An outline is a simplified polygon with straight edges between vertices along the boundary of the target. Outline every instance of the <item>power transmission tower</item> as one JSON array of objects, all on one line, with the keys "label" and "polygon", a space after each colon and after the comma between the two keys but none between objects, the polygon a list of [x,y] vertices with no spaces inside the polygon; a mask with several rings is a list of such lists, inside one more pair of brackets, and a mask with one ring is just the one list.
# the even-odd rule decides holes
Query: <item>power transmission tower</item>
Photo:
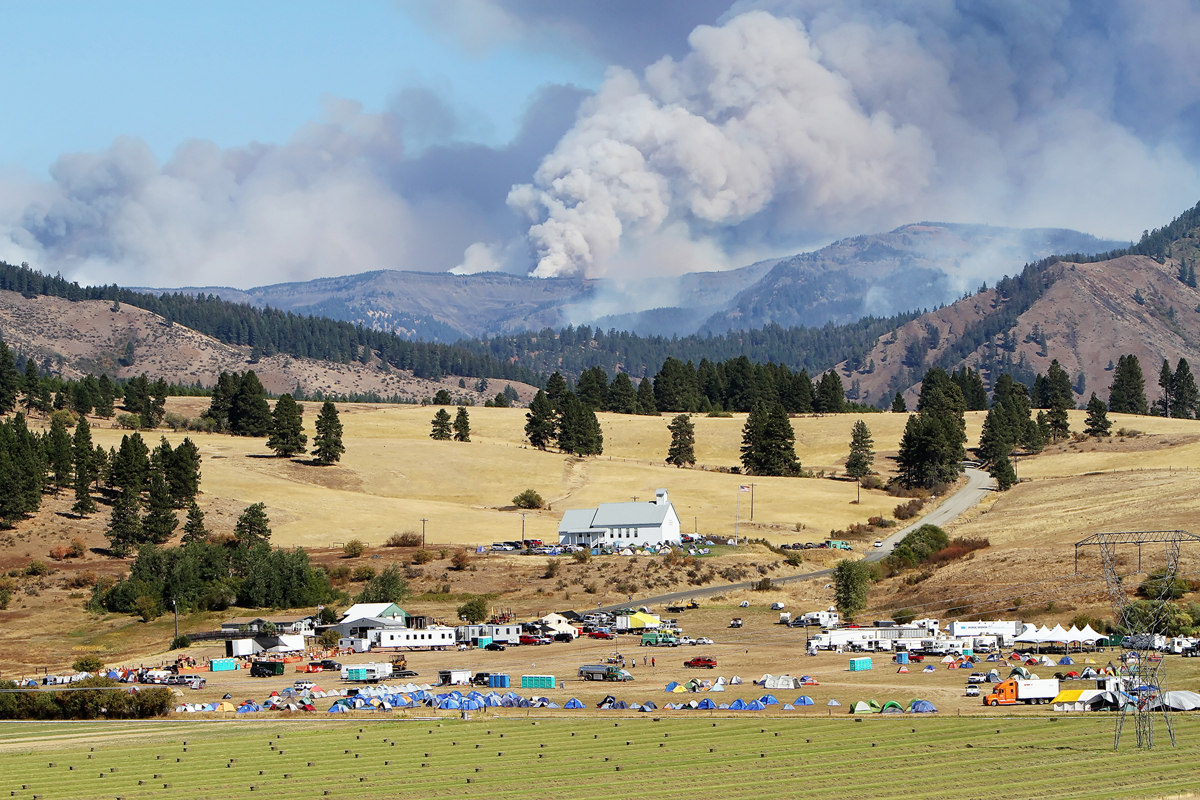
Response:
[{"label": "power transmission tower", "polygon": [[[1156,638],[1167,634],[1170,608],[1173,604],[1180,550],[1184,543],[1200,542],[1200,538],[1183,530],[1098,533],[1075,544],[1075,568],[1078,575],[1080,547],[1099,547],[1103,576],[1107,585],[1116,626],[1125,632],[1120,650],[1119,675],[1125,679],[1117,694],[1118,708],[1113,749],[1118,748],[1125,719],[1129,714],[1134,717],[1138,748],[1153,749],[1153,725],[1155,715],[1161,712],[1173,747],[1176,739],[1165,698],[1167,691],[1166,663],[1156,645]],[[1125,587],[1124,579],[1143,572],[1143,549],[1144,545],[1163,545],[1165,558],[1160,580],[1141,584],[1152,592],[1144,606],[1138,606]],[[1119,572],[1118,547],[1137,546],[1137,569],[1124,575]]]}]

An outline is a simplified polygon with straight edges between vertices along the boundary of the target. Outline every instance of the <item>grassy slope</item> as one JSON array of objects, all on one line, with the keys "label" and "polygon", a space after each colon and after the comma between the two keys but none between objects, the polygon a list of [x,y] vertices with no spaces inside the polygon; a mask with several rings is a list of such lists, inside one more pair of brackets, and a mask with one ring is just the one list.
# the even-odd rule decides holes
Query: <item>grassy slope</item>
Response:
[{"label": "grassy slope", "polygon": [[77,725],[0,726],[0,748],[6,750],[3,788],[47,798],[226,798],[252,796],[418,797],[563,798],[631,795],[660,798],[726,797],[730,798],[854,796],[912,798],[956,796],[994,797],[1029,796],[1066,797],[1159,796],[1192,791],[1199,738],[1194,717],[1176,718],[1180,748],[1161,746],[1164,730],[1159,722],[1160,748],[1148,754],[1127,745],[1114,755],[1109,717],[954,719],[887,718],[815,720],[688,719],[657,723],[646,716],[618,721],[577,719],[416,722],[401,724],[367,722],[185,723],[88,725],[84,740]]}]

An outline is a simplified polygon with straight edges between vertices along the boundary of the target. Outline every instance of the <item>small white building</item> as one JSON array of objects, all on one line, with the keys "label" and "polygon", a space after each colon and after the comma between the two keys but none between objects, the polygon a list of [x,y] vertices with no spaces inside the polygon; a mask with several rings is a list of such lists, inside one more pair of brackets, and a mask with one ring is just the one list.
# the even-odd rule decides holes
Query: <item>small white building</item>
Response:
[{"label": "small white building", "polygon": [[401,648],[409,650],[434,650],[451,649],[456,647],[454,628],[440,625],[431,625],[424,628],[377,628],[370,631],[369,636],[372,646],[382,648]]},{"label": "small white building", "polygon": [[472,646],[478,646],[480,641],[484,639],[503,644],[519,644],[521,632],[521,625],[516,623],[487,623],[483,624],[476,624],[460,625],[455,627],[456,641]]},{"label": "small white building", "polygon": [[658,546],[664,544],[678,545],[680,541],[680,519],[668,497],[667,489],[657,489],[654,501],[644,502],[607,503],[593,509],[574,509],[566,511],[558,529],[560,545],[578,545],[590,548],[605,547],[616,549],[627,547]]}]

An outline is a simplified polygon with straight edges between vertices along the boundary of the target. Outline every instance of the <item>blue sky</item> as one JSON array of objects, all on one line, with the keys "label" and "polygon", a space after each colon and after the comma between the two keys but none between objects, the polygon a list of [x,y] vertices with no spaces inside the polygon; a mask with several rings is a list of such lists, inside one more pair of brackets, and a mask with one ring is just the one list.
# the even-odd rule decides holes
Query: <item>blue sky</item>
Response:
[{"label": "blue sky", "polygon": [[160,159],[166,159],[181,142],[191,138],[208,139],[223,147],[284,142],[303,124],[320,116],[325,97],[359,100],[370,113],[381,111],[400,88],[430,87],[460,114],[463,137],[489,144],[503,144],[515,134],[529,94],[548,82],[595,88],[602,81],[604,65],[583,51],[577,58],[501,45],[473,55],[448,36],[433,35],[396,4],[379,0],[344,2],[216,2],[201,3],[145,2],[58,2],[6,3],[0,13],[5,35],[6,80],[0,82],[0,107],[7,109],[8,122],[0,132],[0,164],[25,168],[41,177],[61,153],[101,150],[122,134],[143,138]]}]

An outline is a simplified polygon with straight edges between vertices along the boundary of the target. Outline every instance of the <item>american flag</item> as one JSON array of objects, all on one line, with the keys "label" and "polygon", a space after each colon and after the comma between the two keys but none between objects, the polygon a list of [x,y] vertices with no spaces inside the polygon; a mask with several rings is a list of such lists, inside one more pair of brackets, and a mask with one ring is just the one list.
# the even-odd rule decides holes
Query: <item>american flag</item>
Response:
[{"label": "american flag", "polygon": [[739,492],[749,492],[752,490],[751,489],[750,485],[741,485],[739,488]]}]

